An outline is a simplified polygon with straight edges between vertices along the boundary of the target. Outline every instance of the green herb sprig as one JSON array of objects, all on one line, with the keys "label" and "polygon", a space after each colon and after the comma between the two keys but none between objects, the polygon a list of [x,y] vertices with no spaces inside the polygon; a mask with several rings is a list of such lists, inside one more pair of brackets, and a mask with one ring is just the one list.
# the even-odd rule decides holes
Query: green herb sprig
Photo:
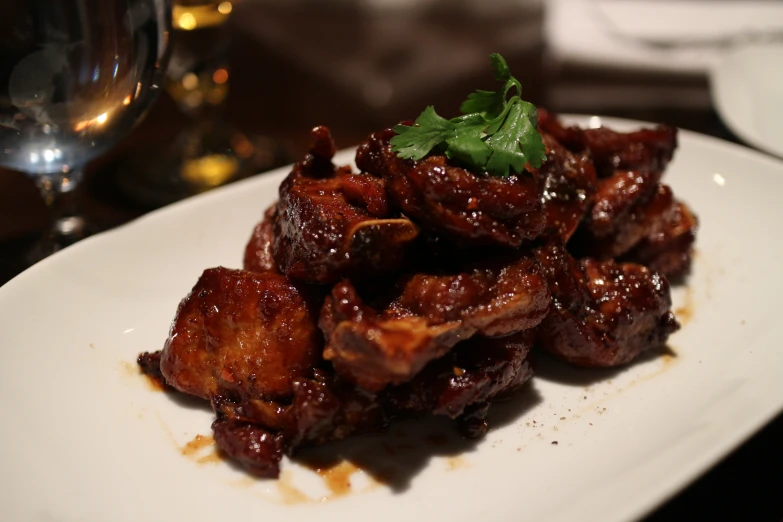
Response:
[{"label": "green herb sprig", "polygon": [[478,90],[468,96],[459,108],[464,115],[451,119],[445,119],[438,115],[432,105],[426,107],[413,126],[396,125],[393,130],[398,134],[391,139],[392,150],[401,158],[419,160],[435,149],[450,158],[495,176],[508,177],[511,171],[521,173],[527,164],[537,168],[546,158],[546,149],[537,130],[537,111],[534,105],[521,99],[521,84],[511,74],[505,59],[499,53],[494,53],[489,56],[495,79],[505,84],[499,91]]}]

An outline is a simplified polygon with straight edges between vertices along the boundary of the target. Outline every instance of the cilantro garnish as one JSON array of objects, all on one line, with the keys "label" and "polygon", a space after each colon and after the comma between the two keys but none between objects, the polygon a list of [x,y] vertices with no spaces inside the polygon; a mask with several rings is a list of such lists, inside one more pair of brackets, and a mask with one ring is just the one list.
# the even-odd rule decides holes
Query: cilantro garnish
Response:
[{"label": "cilantro garnish", "polygon": [[545,147],[537,130],[537,111],[534,105],[521,99],[521,85],[511,74],[506,62],[500,54],[492,53],[490,60],[495,78],[504,84],[503,88],[497,91],[476,90],[459,107],[463,115],[452,119],[445,119],[438,115],[432,106],[428,106],[416,120],[413,126],[396,125],[393,130],[398,134],[390,140],[393,149],[401,158],[419,160],[435,149],[448,157],[496,176],[508,177],[510,169],[520,174],[527,163],[536,168],[546,159]]}]

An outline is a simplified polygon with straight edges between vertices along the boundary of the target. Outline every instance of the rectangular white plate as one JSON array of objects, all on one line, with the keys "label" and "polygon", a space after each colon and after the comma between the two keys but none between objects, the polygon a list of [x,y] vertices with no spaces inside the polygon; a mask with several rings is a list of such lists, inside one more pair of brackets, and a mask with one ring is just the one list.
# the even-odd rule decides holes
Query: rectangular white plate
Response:
[{"label": "rectangular white plate", "polygon": [[[778,275],[783,249],[773,230],[783,217],[779,200],[783,187],[783,164],[743,148],[683,131],[680,148],[665,178],[701,219],[694,270],[687,288],[675,289],[676,308],[687,309],[683,329],[671,338],[672,357],[651,358],[617,371],[578,370],[538,357],[538,375],[512,402],[496,407],[493,430],[479,443],[443,438],[450,426],[436,420],[398,424],[388,436],[363,437],[324,449],[360,463],[364,469],[351,474],[349,494],[305,467],[285,460],[281,481],[255,481],[233,466],[210,457],[210,447],[185,457],[182,449],[199,434],[209,435],[212,413],[207,408],[154,391],[134,368],[137,354],[161,348],[178,303],[207,266],[240,267],[244,244],[266,206],[274,200],[285,169],[226,187],[155,212],[128,225],[84,241],[36,265],[0,289],[0,395],[5,399],[4,426],[0,433],[0,462],[4,479],[0,494],[0,519],[21,522],[102,522],[250,520],[300,521],[499,520],[629,520],[643,515],[720,459],[783,408],[783,329],[777,324],[783,281]],[[396,477],[392,488],[371,478],[378,470]],[[630,123],[604,119],[607,125],[628,128]],[[351,151],[340,153],[338,162],[351,162]]]}]

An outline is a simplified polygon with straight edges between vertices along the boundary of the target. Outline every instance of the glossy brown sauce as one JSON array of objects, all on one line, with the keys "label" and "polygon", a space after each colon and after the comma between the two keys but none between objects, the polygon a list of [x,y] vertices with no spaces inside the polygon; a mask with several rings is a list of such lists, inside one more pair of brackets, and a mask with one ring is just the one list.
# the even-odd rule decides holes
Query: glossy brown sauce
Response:
[{"label": "glossy brown sauce", "polygon": [[685,290],[685,301],[682,306],[678,307],[674,312],[676,317],[683,327],[688,324],[692,318],[694,313],[694,299],[692,287],[688,286]]},{"label": "glossy brown sauce", "polygon": [[142,374],[149,388],[153,391],[158,391],[162,392],[165,388],[163,382],[159,379],[150,375]]},{"label": "glossy brown sauce", "polygon": [[351,492],[351,476],[361,470],[350,462],[344,461],[335,466],[327,468],[319,468],[314,470],[322,479],[325,485],[329,490],[331,494],[329,498],[333,498],[346,495]]},{"label": "glossy brown sauce", "polygon": [[199,435],[201,434],[195,436],[195,438],[187,443],[180,450],[183,455],[188,457],[192,457],[196,455],[206,448],[215,444],[214,438],[211,436]]},{"label": "glossy brown sauce", "polygon": [[315,501],[306,495],[293,484],[293,473],[288,470],[283,470],[276,482],[277,490],[279,494],[281,502],[285,504],[301,504],[314,502]]},{"label": "glossy brown sauce", "polygon": [[[354,493],[360,492],[355,489],[352,484],[352,476],[362,470],[352,463],[348,461],[318,463],[305,461],[300,463],[309,468],[321,478],[324,486],[328,489],[329,493],[319,498],[312,498],[300,490],[294,483],[295,474],[290,470],[283,470],[276,482],[276,486],[279,496],[278,500],[285,504],[296,504],[326,502]],[[374,481],[371,486],[378,485]]]}]

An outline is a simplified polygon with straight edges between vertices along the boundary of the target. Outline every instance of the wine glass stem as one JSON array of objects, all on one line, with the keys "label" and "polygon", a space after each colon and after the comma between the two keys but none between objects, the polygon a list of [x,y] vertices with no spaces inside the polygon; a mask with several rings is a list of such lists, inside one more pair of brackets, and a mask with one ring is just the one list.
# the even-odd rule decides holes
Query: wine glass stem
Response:
[{"label": "wine glass stem", "polygon": [[66,173],[57,173],[41,175],[36,178],[36,183],[43,198],[49,210],[51,222],[49,231],[44,241],[52,253],[81,239],[87,235],[84,218],[80,214],[79,195],[76,189],[84,173],[80,170],[73,170]]}]

